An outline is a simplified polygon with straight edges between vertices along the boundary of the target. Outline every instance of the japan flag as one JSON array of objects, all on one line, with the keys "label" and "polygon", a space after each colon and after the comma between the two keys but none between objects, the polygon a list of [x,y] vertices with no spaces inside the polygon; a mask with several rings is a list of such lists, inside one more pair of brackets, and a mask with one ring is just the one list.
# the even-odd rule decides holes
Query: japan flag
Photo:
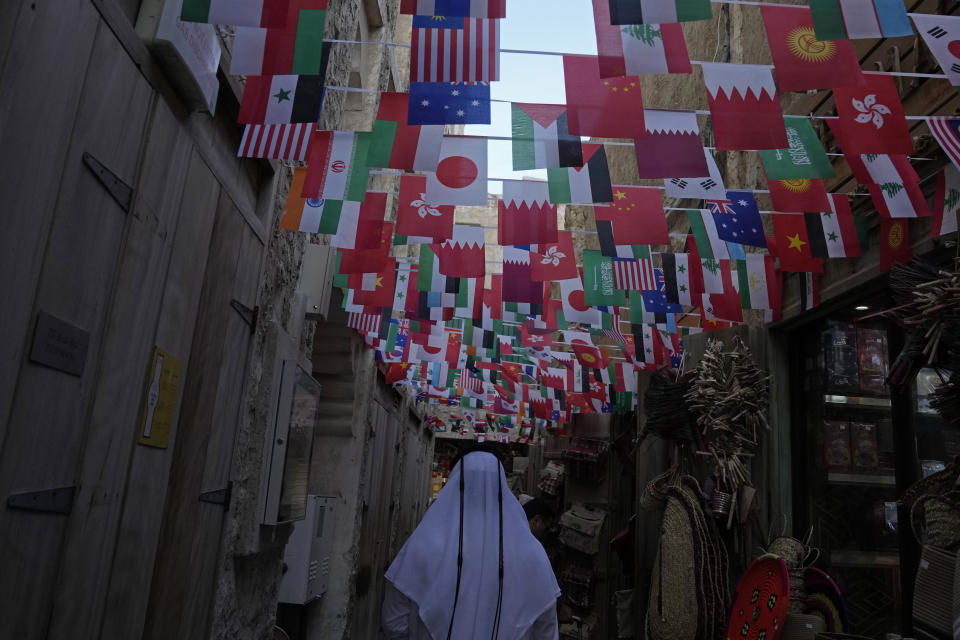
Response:
[{"label": "japan flag", "polygon": [[487,141],[483,138],[443,137],[440,159],[436,172],[427,175],[425,199],[435,205],[468,205],[482,206],[487,204],[488,197],[487,180]]}]

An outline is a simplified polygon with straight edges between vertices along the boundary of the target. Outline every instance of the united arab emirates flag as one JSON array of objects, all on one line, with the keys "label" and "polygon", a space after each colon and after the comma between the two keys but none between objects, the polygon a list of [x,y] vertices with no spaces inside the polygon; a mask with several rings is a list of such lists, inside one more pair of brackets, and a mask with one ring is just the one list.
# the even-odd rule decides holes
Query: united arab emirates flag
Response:
[{"label": "united arab emirates flag", "polygon": [[582,204],[605,203],[613,201],[612,187],[606,154],[602,144],[584,144],[583,149],[586,162],[583,167],[571,168],[551,168],[547,170],[548,174],[549,198],[551,204]]},{"label": "united arab emirates flag", "polygon": [[609,11],[612,24],[659,24],[712,19],[710,0],[609,0]]},{"label": "united arab emirates flag", "polygon": [[789,148],[758,151],[767,177],[772,180],[809,179],[834,177],[835,173],[819,139],[809,120],[805,118],[784,118],[785,126]]},{"label": "united arab emirates flag", "polygon": [[571,167],[580,167],[583,163],[583,153],[580,137],[570,134],[568,130],[566,105],[512,103],[512,141],[513,167],[514,171],[533,169]]},{"label": "united arab emirates flag", "polygon": [[443,125],[408,125],[409,95],[405,93],[382,92],[368,154],[368,164],[372,167],[402,169],[408,171],[436,171],[439,162],[443,135]]},{"label": "united arab emirates flag", "polygon": [[[271,75],[248,76],[237,120],[242,124],[314,123],[319,121],[325,93],[325,67],[320,75]],[[324,43],[323,48],[328,49],[330,43]]]},{"label": "united arab emirates flag", "polygon": [[326,10],[307,10],[301,11],[291,26],[281,29],[266,29],[254,27],[236,27],[230,70],[234,75],[272,75],[287,74],[314,75],[322,73],[325,67],[323,40],[326,15]]}]

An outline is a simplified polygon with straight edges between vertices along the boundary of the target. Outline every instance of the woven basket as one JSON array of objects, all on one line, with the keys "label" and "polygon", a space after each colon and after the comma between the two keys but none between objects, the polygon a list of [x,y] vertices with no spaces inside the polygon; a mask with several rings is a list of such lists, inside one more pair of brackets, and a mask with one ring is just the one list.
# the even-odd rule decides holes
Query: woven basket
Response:
[{"label": "woven basket", "polygon": [[826,623],[822,617],[815,615],[788,613],[785,619],[781,640],[815,640],[818,633],[822,633],[826,631]]},{"label": "woven basket", "polygon": [[927,544],[947,550],[954,550],[960,547],[960,491],[950,491],[943,494],[921,496],[914,504],[911,510],[911,523],[915,536],[920,543],[924,542],[918,530],[917,524],[922,520]]},{"label": "woven basket", "polygon": [[698,615],[697,580],[694,567],[695,563],[694,539],[690,521],[682,505],[676,499],[668,498],[663,516],[659,551],[652,571],[648,613],[649,639],[654,640],[695,640],[698,629]]}]

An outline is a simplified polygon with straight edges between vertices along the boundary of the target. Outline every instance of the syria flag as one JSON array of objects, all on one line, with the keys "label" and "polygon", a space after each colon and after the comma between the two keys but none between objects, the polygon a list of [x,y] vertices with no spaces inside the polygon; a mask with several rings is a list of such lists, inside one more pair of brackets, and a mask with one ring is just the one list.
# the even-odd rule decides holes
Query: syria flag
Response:
[{"label": "syria flag", "polygon": [[593,207],[598,231],[602,237],[612,237],[615,245],[670,244],[669,235],[660,190],[654,187],[616,187],[613,192],[613,201],[610,205]]},{"label": "syria flag", "polygon": [[680,23],[615,25],[611,23],[609,0],[593,0],[594,19],[597,42],[599,69],[602,78],[652,74],[691,73],[691,65],[682,29]]},{"label": "syria flag", "polygon": [[634,140],[634,146],[640,178],[707,177],[711,175],[701,139],[696,114],[692,112],[647,109],[644,113],[646,136]]},{"label": "syria flag", "polygon": [[813,255],[807,229],[805,217],[801,215],[782,214],[772,216],[774,227],[776,251],[776,255],[780,260],[780,268],[784,271],[812,272],[819,273],[823,272],[823,259],[818,258]]},{"label": "syria flag", "polygon": [[434,238],[437,243],[452,237],[454,222],[454,205],[435,205],[426,200],[426,176],[418,175],[402,175],[400,181],[397,215],[396,233],[402,235]]},{"label": "syria flag", "polygon": [[830,207],[826,190],[821,179],[792,179],[788,180],[767,180],[774,211],[781,212],[815,212],[828,211]]},{"label": "syria flag", "polygon": [[487,177],[487,139],[481,138],[449,137],[445,135],[441,148],[440,159],[436,172],[427,176],[426,191],[426,199],[436,204],[478,206],[486,205],[488,200]]},{"label": "syria flag", "polygon": [[804,213],[808,233],[808,237],[815,250],[818,243],[823,245],[822,253],[813,250],[813,255],[819,257],[839,258],[844,257],[860,257],[861,251],[856,226],[848,198],[845,194],[832,193],[830,197],[830,210],[820,213]]},{"label": "syria flag", "polygon": [[779,6],[761,6],[761,11],[777,75],[777,85],[781,91],[800,91],[826,89],[849,86],[861,86],[865,83],[858,59],[850,42],[846,40],[818,40],[815,34],[813,20],[810,10],[805,7]]},{"label": "syria flag", "polygon": [[910,244],[908,222],[902,219],[894,220],[881,217],[880,224],[880,270],[886,272],[895,264],[904,264],[910,261]]},{"label": "syria flag", "polygon": [[484,231],[482,227],[475,227],[463,225],[454,225],[451,239],[431,246],[439,261],[439,272],[445,276],[461,278],[483,278],[485,274],[485,264]]},{"label": "syria flag", "polygon": [[574,135],[611,138],[643,138],[646,134],[643,105],[638,75],[618,78],[600,78],[598,58],[591,56],[574,56],[564,55],[563,60],[569,133]]},{"label": "syria flag", "polygon": [[892,77],[869,74],[864,76],[866,85],[859,87],[843,87],[833,90],[839,119],[830,122],[831,127],[843,141],[841,145],[846,154],[910,154],[914,152],[913,142],[896,86]]},{"label": "syria flag", "polygon": [[549,282],[569,279],[578,277],[572,234],[566,231],[558,233],[558,243],[538,244],[532,247],[530,251],[530,276],[532,280],[540,282]]},{"label": "syria flag", "polygon": [[[325,67],[322,73],[315,75],[266,75],[248,76],[242,98],[237,120],[241,124],[269,124],[314,123],[319,121],[325,93]],[[330,43],[324,43],[324,47],[327,51]],[[324,65],[327,59],[325,55]]]},{"label": "syria flag", "polygon": [[498,244],[503,245],[521,245],[545,243],[553,243],[557,241],[557,206],[549,204],[549,189],[547,183],[527,180],[521,181],[504,181],[503,186],[503,199],[498,202]]},{"label": "syria flag", "polygon": [[704,63],[702,67],[707,90],[717,150],[781,149],[789,146],[776,87],[770,69],[762,65],[743,65],[724,63]]},{"label": "syria flag", "polygon": [[439,164],[444,125],[407,125],[409,105],[409,93],[382,92],[367,157],[368,166],[374,167],[400,169],[408,171],[436,171]]}]

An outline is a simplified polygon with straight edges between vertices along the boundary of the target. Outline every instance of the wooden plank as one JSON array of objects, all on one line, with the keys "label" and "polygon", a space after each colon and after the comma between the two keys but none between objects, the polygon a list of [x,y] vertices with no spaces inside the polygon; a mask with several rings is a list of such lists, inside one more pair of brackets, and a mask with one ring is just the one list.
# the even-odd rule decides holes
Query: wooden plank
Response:
[{"label": "wooden plank", "polygon": [[[0,235],[0,271],[14,287],[8,291],[0,308],[0,335],[6,336],[0,343],[0,444],[4,441],[23,353],[32,335],[34,299],[60,185],[63,180],[68,147],[79,107],[76,96],[80,96],[97,28],[97,14],[83,1],[67,3],[42,3],[34,9],[29,9],[26,2],[2,3],[0,29],[10,29],[10,39],[2,38],[4,62],[0,79],[0,96],[18,96],[0,111],[0,188],[4,201],[3,231]],[[57,86],[71,100],[55,100],[43,88]]]},{"label": "wooden plank", "polygon": [[[91,333],[83,376],[78,378],[28,362],[22,362],[9,421],[0,461],[0,496],[21,490],[34,490],[76,484],[81,454],[87,447],[87,421],[99,372],[98,352],[109,336],[107,322],[127,216],[82,162],[83,151],[89,151],[125,180],[132,181],[140,150],[140,135],[149,108],[150,92],[136,72],[106,64],[116,55],[109,38],[99,35],[83,65],[91,68],[76,91],[77,119],[61,123],[61,129],[49,131],[69,143],[63,163],[37,181],[10,187],[16,202],[21,188],[36,190],[57,207],[43,226],[50,225],[45,251],[31,245],[33,234],[13,232],[14,256],[28,247],[37,250],[37,257],[24,257],[26,262],[42,260],[42,266],[22,283],[23,293],[13,304],[23,304],[31,316],[41,309]],[[35,513],[9,511],[0,522],[0,563],[6,568],[0,580],[0,592],[7,603],[15,603],[5,624],[14,634],[47,636],[54,591],[60,583],[62,533],[72,528],[76,520]],[[95,596],[87,583],[72,598],[88,605]],[[22,84],[18,92],[48,94]],[[29,328],[22,348],[27,349],[33,336]],[[38,76],[34,81],[44,88],[50,80]],[[98,124],[106,120],[116,125],[105,130]],[[82,23],[85,15],[67,14]],[[14,216],[30,222],[30,215]],[[19,168],[12,168],[13,176],[19,176]],[[11,176],[3,175],[0,185]]]}]

